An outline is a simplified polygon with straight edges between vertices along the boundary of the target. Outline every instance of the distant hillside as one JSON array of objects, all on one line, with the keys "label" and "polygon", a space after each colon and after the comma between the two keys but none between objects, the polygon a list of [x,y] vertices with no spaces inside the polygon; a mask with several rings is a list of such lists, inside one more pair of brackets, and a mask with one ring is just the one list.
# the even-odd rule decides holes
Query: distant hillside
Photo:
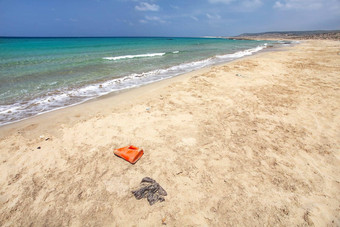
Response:
[{"label": "distant hillside", "polygon": [[332,30],[328,31],[324,30],[319,30],[315,31],[276,31],[272,32],[256,33],[245,33],[232,38],[241,39],[257,39],[261,38],[270,39],[270,38],[277,39],[325,39],[336,40],[340,40],[340,30]]}]

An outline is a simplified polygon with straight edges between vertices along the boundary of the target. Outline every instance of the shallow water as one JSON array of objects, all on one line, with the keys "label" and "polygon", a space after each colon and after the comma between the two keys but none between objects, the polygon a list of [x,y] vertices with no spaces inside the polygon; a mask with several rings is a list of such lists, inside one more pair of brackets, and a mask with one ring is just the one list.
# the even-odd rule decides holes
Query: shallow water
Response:
[{"label": "shallow water", "polygon": [[0,125],[16,121],[45,112],[75,104],[109,93],[149,83],[171,77],[210,65],[225,62],[248,55],[252,54],[265,48],[268,41],[233,40],[213,38],[0,38]]}]

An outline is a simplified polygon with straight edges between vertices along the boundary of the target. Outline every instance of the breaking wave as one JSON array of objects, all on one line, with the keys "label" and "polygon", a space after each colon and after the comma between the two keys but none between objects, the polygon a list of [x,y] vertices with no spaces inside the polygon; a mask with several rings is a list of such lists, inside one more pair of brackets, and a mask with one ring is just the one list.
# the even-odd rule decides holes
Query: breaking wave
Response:
[{"label": "breaking wave", "polygon": [[[62,89],[51,91],[43,96],[27,101],[18,102],[14,104],[0,105],[0,125],[3,125],[24,119],[36,115],[69,106],[81,103],[86,101],[106,94],[147,84],[169,78],[208,66],[222,63],[234,60],[242,57],[251,55],[267,47],[267,44],[264,45],[230,54],[214,56],[206,59],[177,65],[166,68],[153,70],[148,72],[138,73],[132,74],[122,77],[90,84],[85,86],[71,89]],[[103,58],[110,60],[115,60],[132,58],[162,56],[166,53],[154,53],[152,54],[131,55]],[[174,51],[173,53],[179,53],[179,51]]]},{"label": "breaking wave", "polygon": [[112,60],[116,61],[114,60],[129,59],[138,58],[151,57],[162,56],[166,54],[167,53],[149,53],[151,54],[147,54],[131,55],[127,55],[112,57],[104,57],[103,59],[108,60]]}]

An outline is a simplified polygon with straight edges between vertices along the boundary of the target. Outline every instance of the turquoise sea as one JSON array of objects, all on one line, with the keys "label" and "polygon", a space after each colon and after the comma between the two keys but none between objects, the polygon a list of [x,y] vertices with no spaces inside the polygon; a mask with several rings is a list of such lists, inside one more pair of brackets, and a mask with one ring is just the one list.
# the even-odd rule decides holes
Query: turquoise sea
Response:
[{"label": "turquoise sea", "polygon": [[80,103],[99,96],[129,88],[135,87],[172,77],[210,65],[226,62],[254,53],[266,48],[268,41],[256,41],[234,40],[215,38],[165,38],[151,37],[149,38],[0,38],[0,125],[6,124],[49,111]]}]

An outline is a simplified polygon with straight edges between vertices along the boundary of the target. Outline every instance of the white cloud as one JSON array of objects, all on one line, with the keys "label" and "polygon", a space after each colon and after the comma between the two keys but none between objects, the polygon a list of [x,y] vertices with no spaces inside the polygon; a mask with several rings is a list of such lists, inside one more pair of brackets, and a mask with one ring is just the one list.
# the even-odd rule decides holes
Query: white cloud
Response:
[{"label": "white cloud", "polygon": [[221,3],[228,4],[232,2],[233,1],[235,0],[209,0],[210,3]]},{"label": "white cloud", "polygon": [[277,3],[276,1],[273,7],[276,8],[284,8],[284,6],[281,2],[277,1]]},{"label": "white cloud", "polygon": [[334,1],[330,0],[324,1],[326,0],[278,0],[280,1],[276,1],[273,7],[275,8],[287,10],[294,9],[320,9],[327,5],[327,1],[328,3],[331,2],[338,3],[339,5],[339,1],[337,0]]},{"label": "white cloud", "polygon": [[194,16],[190,16],[190,18],[196,21],[200,21],[199,20],[198,18]]},{"label": "white cloud", "polygon": [[165,21],[159,17],[155,16],[145,16],[145,19],[148,21],[153,21],[161,23],[165,23],[167,21]]},{"label": "white cloud", "polygon": [[139,11],[159,11],[159,7],[160,8],[158,5],[154,4],[150,4],[145,2],[141,2],[138,6],[135,6],[135,9]]},{"label": "white cloud", "polygon": [[245,0],[247,1],[243,1],[242,4],[243,7],[251,9],[257,8],[263,4],[262,1],[263,0]]},{"label": "white cloud", "polygon": [[217,3],[230,4],[233,10],[240,12],[247,12],[256,10],[259,7],[263,4],[262,0],[237,0],[239,1],[233,0],[207,0],[211,3]]},{"label": "white cloud", "polygon": [[176,5],[170,5],[170,7],[176,10],[180,9],[180,7]]},{"label": "white cloud", "polygon": [[217,14],[212,15],[208,13],[206,15],[208,19],[213,20],[217,20],[221,19],[221,16]]}]

